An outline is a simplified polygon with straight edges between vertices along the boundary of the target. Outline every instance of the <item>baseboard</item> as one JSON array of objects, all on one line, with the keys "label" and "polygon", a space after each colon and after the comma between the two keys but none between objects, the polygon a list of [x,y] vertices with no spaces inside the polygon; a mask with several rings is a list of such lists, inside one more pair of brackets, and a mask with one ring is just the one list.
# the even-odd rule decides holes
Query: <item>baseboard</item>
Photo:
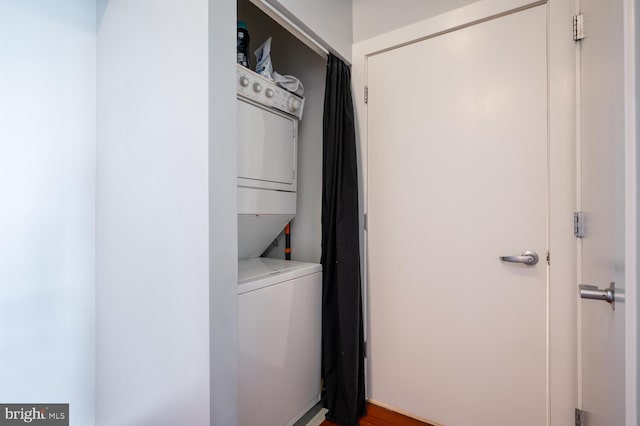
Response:
[{"label": "baseboard", "polygon": [[320,399],[320,395],[318,392],[318,395],[311,401],[285,424],[285,426],[291,426],[295,425],[313,408],[319,403]]}]

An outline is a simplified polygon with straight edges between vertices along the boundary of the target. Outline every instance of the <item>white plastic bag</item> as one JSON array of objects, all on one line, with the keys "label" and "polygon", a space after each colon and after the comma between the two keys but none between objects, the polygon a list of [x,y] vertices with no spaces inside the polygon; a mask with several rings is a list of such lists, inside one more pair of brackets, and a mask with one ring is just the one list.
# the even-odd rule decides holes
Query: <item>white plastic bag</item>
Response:
[{"label": "white plastic bag", "polygon": [[279,86],[290,92],[302,97],[304,94],[304,88],[300,80],[294,76],[290,75],[282,75],[275,71],[273,71],[274,82]]},{"label": "white plastic bag", "polygon": [[270,55],[272,37],[269,37],[258,49],[254,51],[257,60],[256,71],[258,74],[270,80],[273,80],[273,67]]}]

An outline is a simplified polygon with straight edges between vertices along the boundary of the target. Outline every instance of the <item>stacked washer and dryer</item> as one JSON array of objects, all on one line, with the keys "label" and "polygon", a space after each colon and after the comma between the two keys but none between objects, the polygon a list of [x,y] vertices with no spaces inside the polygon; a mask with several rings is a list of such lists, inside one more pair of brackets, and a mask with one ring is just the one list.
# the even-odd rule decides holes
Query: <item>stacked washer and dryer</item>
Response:
[{"label": "stacked washer and dryer", "polygon": [[291,425],[319,401],[320,393],[322,272],[319,264],[299,262],[260,257],[296,214],[298,124],[304,108],[304,99],[292,94],[244,67],[237,65],[238,174],[239,356],[240,426]]}]

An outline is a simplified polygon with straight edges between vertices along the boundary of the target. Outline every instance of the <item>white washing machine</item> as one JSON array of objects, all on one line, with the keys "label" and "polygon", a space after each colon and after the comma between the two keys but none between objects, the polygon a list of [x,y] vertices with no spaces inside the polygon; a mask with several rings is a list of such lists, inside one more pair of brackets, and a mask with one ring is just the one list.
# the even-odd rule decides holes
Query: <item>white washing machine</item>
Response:
[{"label": "white washing machine", "polygon": [[292,425],[320,400],[321,352],[321,312],[322,280],[321,265],[315,264],[264,258],[240,260],[239,298],[239,384],[240,406],[239,421],[241,426]]},{"label": "white washing machine", "polygon": [[292,425],[320,400],[322,278],[321,265],[259,257],[296,213],[297,177],[297,128],[304,103],[303,99],[289,93],[251,71],[238,66],[238,217],[239,281],[238,285],[239,315],[239,389],[240,426],[269,426]]}]

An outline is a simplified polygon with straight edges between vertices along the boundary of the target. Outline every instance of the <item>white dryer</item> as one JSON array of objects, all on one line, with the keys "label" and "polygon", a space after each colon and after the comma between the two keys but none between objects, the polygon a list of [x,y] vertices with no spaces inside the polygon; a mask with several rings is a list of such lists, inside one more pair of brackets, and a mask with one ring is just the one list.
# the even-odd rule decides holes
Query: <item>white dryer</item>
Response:
[{"label": "white dryer", "polygon": [[301,118],[304,105],[303,99],[277,86],[271,81],[264,78],[242,66],[238,65],[237,72],[238,84],[237,113],[238,179],[238,258],[243,259],[260,256],[296,213],[298,120]]}]

